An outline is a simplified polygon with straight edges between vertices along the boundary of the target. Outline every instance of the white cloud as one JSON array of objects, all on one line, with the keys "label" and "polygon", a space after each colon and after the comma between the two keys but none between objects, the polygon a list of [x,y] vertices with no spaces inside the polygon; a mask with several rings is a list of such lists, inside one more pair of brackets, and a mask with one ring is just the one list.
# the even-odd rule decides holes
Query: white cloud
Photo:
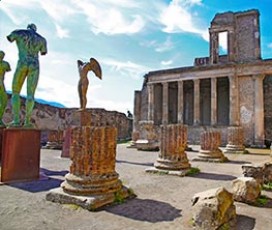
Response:
[{"label": "white cloud", "polygon": [[199,0],[193,0],[189,1],[189,0],[184,1],[180,0],[172,0],[170,3],[162,12],[159,19],[160,21],[164,26],[164,27],[163,31],[169,33],[185,32],[194,33],[199,35],[206,39],[207,37],[206,30],[203,30],[196,27],[194,22],[193,17],[189,10],[190,6],[197,4],[199,5],[202,2]]},{"label": "white cloud", "polygon": [[109,66],[112,71],[117,71],[126,76],[129,76],[134,79],[138,79],[143,76],[143,74],[149,71],[151,69],[145,66],[134,63],[130,61],[122,62],[110,59],[104,59],[106,60],[102,60],[101,62],[108,66]]},{"label": "white cloud", "polygon": [[161,64],[164,66],[168,66],[172,64],[174,62],[172,60],[169,60],[165,61],[161,61]]},{"label": "white cloud", "polygon": [[164,43],[157,45],[157,48],[155,50],[158,52],[163,52],[168,51],[174,48],[174,46],[173,42],[172,42],[170,37],[167,37],[166,41]]},{"label": "white cloud", "polygon": [[67,4],[67,0],[48,0],[44,1],[38,1],[42,8],[50,17],[54,19],[54,21],[61,22],[63,22],[72,15],[76,13],[75,9],[69,4]]},{"label": "white cloud", "polygon": [[220,47],[224,50],[222,51],[227,51],[228,46],[227,45],[227,32],[223,32],[219,33],[219,43]]},{"label": "white cloud", "polygon": [[272,49],[272,43],[269,43],[268,45],[269,46],[267,47]]},{"label": "white cloud", "polygon": [[91,27],[91,30],[96,34],[103,33],[108,35],[121,34],[131,34],[136,33],[142,30],[145,24],[143,18],[138,14],[133,14],[129,15],[122,12],[122,8],[118,8],[108,3],[101,2],[94,4],[88,1],[74,1],[73,2],[85,15]]},{"label": "white cloud", "polygon": [[55,27],[56,25],[57,36],[62,39],[62,38],[66,38],[70,37],[69,34],[69,30],[67,29],[62,28],[60,25],[56,24]]}]

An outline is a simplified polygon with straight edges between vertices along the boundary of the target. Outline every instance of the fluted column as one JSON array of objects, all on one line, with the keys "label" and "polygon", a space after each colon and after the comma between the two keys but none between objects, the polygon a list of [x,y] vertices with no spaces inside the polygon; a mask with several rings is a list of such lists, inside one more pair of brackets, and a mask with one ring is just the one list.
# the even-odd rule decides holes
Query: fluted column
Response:
[{"label": "fluted column", "polygon": [[163,84],[162,82],[163,88],[163,104],[162,108],[163,112],[162,117],[162,124],[168,124],[169,111],[168,106],[168,100],[169,96],[168,91],[168,82],[164,82]]},{"label": "fluted column", "polygon": [[239,102],[238,85],[238,77],[235,75],[231,76],[229,76],[229,81],[230,99],[230,108],[229,115],[230,125],[233,126],[238,126],[240,122],[239,121]]},{"label": "fluted column", "polygon": [[257,75],[253,77],[254,79],[254,93],[255,91],[254,98],[254,113],[255,117],[254,124],[254,145],[258,146],[259,147],[264,147],[264,107],[263,88],[263,80],[265,76],[263,75]]},{"label": "fluted column", "polygon": [[186,169],[190,168],[190,166],[185,150],[187,143],[187,127],[182,124],[172,124],[168,125],[162,125],[160,129],[161,136],[160,139],[160,152],[156,162],[154,166],[159,169],[172,170],[179,170]]},{"label": "fluted column", "polygon": [[216,125],[217,121],[217,79],[215,78],[211,78],[211,125]]},{"label": "fluted column", "polygon": [[203,161],[222,162],[229,160],[227,159],[219,148],[219,147],[221,143],[221,134],[220,132],[213,129],[209,129],[207,130],[206,130],[201,133],[200,144],[200,150],[198,155],[197,158],[196,158],[192,160],[199,161]]},{"label": "fluted column", "polygon": [[225,148],[224,153],[245,153],[244,139],[244,135],[243,128],[240,126],[233,126],[228,127],[228,143]]},{"label": "fluted column", "polygon": [[153,121],[154,119],[154,86],[153,84],[149,84],[148,87],[148,119],[149,121]]},{"label": "fluted column", "polygon": [[183,105],[184,107],[183,103],[184,105],[183,94],[183,81],[178,81],[178,123],[183,123],[183,110],[184,108]]}]

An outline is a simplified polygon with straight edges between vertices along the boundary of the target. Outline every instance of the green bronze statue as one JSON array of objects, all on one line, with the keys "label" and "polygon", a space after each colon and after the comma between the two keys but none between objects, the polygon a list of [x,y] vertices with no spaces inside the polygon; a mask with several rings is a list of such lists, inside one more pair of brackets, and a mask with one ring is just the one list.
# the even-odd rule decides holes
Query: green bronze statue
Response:
[{"label": "green bronze statue", "polygon": [[26,107],[26,111],[24,123],[24,127],[32,128],[31,117],[35,102],[34,97],[35,92],[37,85],[39,77],[39,53],[44,56],[47,52],[47,46],[46,39],[37,33],[37,28],[35,24],[29,24],[26,29],[15,30],[6,38],[11,42],[16,41],[19,53],[19,58],[13,80],[12,85],[12,108],[13,120],[10,126],[15,127],[20,126],[20,93],[25,80],[27,79],[27,90]]},{"label": "green bronze statue", "polygon": [[3,115],[5,111],[6,105],[7,107],[8,97],[5,88],[4,81],[4,77],[6,72],[11,71],[11,69],[9,63],[3,60],[5,55],[5,53],[4,52],[0,50],[0,127],[5,127],[5,125],[3,121],[2,120]]}]

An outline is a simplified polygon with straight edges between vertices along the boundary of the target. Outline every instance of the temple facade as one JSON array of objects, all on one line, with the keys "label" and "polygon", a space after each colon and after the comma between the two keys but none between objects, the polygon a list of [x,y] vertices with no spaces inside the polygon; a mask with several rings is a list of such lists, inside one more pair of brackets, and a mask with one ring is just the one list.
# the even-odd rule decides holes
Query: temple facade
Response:
[{"label": "temple facade", "polygon": [[[174,124],[181,123],[188,126],[188,141],[192,144],[199,144],[201,131],[211,127],[220,130],[223,144],[227,144],[227,127],[242,127],[244,132],[244,145],[264,147],[266,142],[272,140],[272,108],[271,104],[272,88],[272,59],[262,59],[260,45],[260,34],[259,13],[257,9],[240,12],[229,12],[216,14],[211,22],[209,30],[210,38],[210,48],[209,57],[195,58],[193,66],[153,71],[145,74],[142,90],[135,91],[134,102],[134,125],[133,130],[136,137],[141,138],[141,123],[148,120],[153,125],[158,138],[161,124]],[[219,47],[219,33],[225,33],[227,37],[227,53],[220,56]]]}]

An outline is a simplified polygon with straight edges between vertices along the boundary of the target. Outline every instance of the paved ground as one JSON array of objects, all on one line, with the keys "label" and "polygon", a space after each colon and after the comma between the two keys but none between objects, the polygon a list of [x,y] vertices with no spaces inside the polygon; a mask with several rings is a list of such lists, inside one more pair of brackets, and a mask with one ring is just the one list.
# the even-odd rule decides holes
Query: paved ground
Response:
[{"label": "paved ground", "polygon": [[[264,162],[270,160],[269,154],[225,155],[232,161],[227,163],[217,163],[191,162],[192,166],[200,169],[201,173],[195,176],[187,177],[180,177],[164,175],[157,175],[145,173],[146,168],[152,166],[159,152],[144,152],[126,148],[126,144],[118,145],[116,169],[125,185],[131,187],[137,195],[137,198],[130,200],[123,204],[109,207],[97,212],[90,212],[72,205],[62,205],[46,201],[45,196],[50,189],[58,187],[63,180],[65,175],[68,171],[70,163],[69,159],[60,158],[60,151],[54,150],[41,150],[41,171],[47,176],[48,180],[6,185],[0,185],[0,230],[7,230],[55,230],[124,230],[181,229],[192,229],[191,222],[191,198],[195,193],[221,186],[229,187],[232,180],[242,175],[241,164],[248,162]],[[272,229],[272,208],[263,208],[235,202],[238,216],[238,230],[267,230]],[[198,152],[187,152],[189,160],[196,156]],[[272,199],[272,192],[265,190],[264,194]],[[193,150],[198,148],[194,145]]]}]

